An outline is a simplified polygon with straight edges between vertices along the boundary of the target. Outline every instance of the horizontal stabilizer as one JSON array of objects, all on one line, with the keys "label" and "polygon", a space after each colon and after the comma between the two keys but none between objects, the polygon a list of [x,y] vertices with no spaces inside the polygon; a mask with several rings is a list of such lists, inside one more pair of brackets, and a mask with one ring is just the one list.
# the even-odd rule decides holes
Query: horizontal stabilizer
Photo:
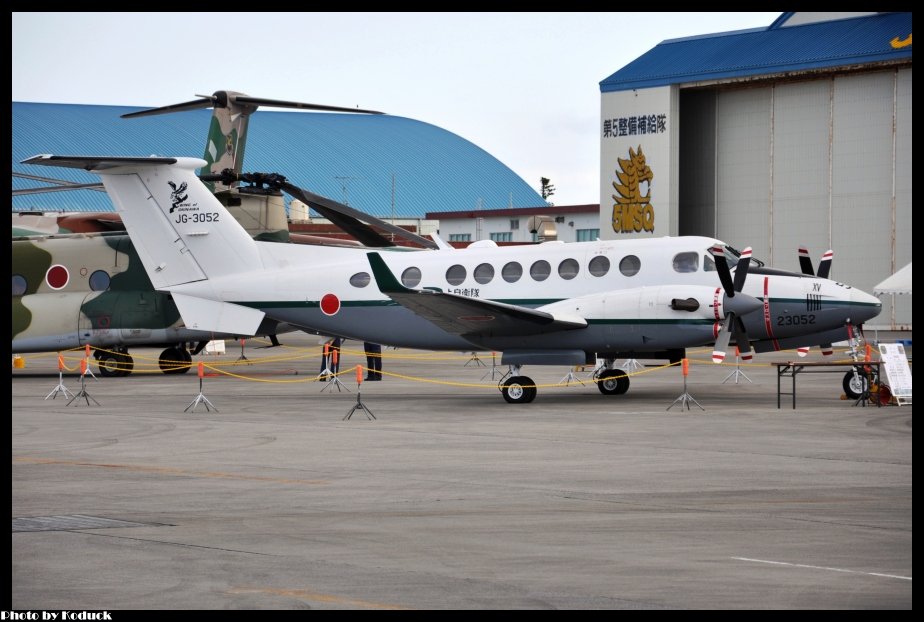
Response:
[{"label": "horizontal stabilizer", "polygon": [[265,315],[262,311],[230,303],[210,300],[173,292],[172,296],[187,328],[211,332],[218,332],[236,335],[255,335]]},{"label": "horizontal stabilizer", "polygon": [[47,154],[40,154],[22,161],[23,164],[50,166],[69,168],[77,168],[89,171],[101,171],[122,166],[139,165],[149,166],[160,165],[168,165],[177,163],[177,158],[151,157],[114,157],[110,156],[104,157],[82,156],[59,156]]}]

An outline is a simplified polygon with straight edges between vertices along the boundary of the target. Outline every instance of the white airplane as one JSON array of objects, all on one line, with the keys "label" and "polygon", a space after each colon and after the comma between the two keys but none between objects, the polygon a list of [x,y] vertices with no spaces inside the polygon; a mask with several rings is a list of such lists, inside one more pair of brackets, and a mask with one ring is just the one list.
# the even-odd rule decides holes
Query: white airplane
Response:
[{"label": "white airplane", "polygon": [[[154,287],[170,293],[188,328],[251,335],[265,317],[324,334],[401,347],[457,351],[499,351],[510,372],[500,389],[510,403],[530,403],[536,396],[535,382],[520,373],[522,364],[576,365],[604,359],[596,375],[602,394],[623,394],[629,389],[629,378],[614,362],[624,356],[680,360],[686,348],[714,344],[713,361],[721,362],[733,336],[744,359],[758,352],[826,344],[847,339],[849,329],[879,314],[880,300],[853,287],[822,277],[751,266],[750,249],[739,254],[720,241],[705,237],[674,237],[501,247],[480,241],[463,250],[427,250],[318,247],[265,243],[253,240],[195,175],[205,161],[191,158],[109,158],[40,155],[25,163],[82,168],[99,174],[131,236]],[[179,197],[174,189],[185,184],[187,190]]]}]

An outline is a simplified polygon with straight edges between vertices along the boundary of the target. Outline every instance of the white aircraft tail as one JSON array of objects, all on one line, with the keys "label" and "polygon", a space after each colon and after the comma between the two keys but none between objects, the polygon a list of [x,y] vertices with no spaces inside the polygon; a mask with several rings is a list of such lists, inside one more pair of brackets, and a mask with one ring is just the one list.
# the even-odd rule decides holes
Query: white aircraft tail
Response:
[{"label": "white aircraft tail", "polygon": [[[102,158],[42,155],[28,159],[23,163],[80,168],[99,174],[131,238],[135,248],[155,289],[162,290],[264,268],[256,243],[196,175],[195,170],[205,164],[204,160],[189,158]],[[254,334],[264,316],[263,312],[214,299],[208,286],[199,291],[174,292],[174,300],[188,328],[248,335]]]},{"label": "white aircraft tail", "polygon": [[195,170],[206,164],[203,160],[192,158],[92,158],[57,156],[36,156],[25,163],[83,168],[99,174],[132,239],[155,289],[167,289],[184,284],[262,268],[260,254],[254,241],[228,211],[196,176]]}]

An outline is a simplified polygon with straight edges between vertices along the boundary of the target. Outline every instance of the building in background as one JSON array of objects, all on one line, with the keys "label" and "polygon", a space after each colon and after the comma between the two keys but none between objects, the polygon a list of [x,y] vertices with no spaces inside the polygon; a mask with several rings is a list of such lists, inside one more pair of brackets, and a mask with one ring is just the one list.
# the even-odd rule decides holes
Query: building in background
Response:
[{"label": "building in background", "polygon": [[[344,203],[382,219],[421,219],[425,213],[469,209],[481,204],[485,209],[546,205],[539,193],[508,167],[476,145],[455,134],[431,124],[399,116],[270,111],[261,109],[251,116],[243,170],[281,173],[299,187]],[[119,115],[143,109],[130,107],[12,102],[12,146],[13,172],[43,176],[48,172],[19,164],[22,159],[41,153],[132,156],[163,155],[200,157],[204,151],[212,111],[198,110],[169,115],[122,120]],[[112,211],[108,197],[104,192],[82,191],[18,196],[13,198],[13,211]],[[54,172],[57,178],[86,183],[97,183],[97,177],[79,170],[60,169]],[[14,176],[14,190],[43,184]],[[294,220],[305,221],[309,215],[296,210]]]},{"label": "building in background", "polygon": [[[667,40],[602,81],[600,223],[601,238],[677,235],[712,235],[736,247],[753,246],[754,254],[775,266],[799,271],[797,249],[804,244],[817,261],[828,248],[836,252],[831,276],[867,290],[911,261],[912,141],[912,13],[783,13],[769,27]],[[911,300],[885,297],[876,328],[911,328]]]}]

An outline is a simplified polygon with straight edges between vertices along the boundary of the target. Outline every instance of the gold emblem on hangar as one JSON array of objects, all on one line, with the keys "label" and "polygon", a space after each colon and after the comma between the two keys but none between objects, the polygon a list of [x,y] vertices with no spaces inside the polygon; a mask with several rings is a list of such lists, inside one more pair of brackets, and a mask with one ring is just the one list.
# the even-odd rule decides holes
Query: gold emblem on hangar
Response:
[{"label": "gold emblem on hangar", "polygon": [[617,181],[612,184],[617,193],[611,196],[614,200],[612,226],[616,233],[633,233],[643,231],[654,232],[654,209],[650,202],[651,195],[650,186],[654,175],[647,163],[640,144],[636,153],[630,146],[628,159],[617,158],[620,170],[616,170]]}]

